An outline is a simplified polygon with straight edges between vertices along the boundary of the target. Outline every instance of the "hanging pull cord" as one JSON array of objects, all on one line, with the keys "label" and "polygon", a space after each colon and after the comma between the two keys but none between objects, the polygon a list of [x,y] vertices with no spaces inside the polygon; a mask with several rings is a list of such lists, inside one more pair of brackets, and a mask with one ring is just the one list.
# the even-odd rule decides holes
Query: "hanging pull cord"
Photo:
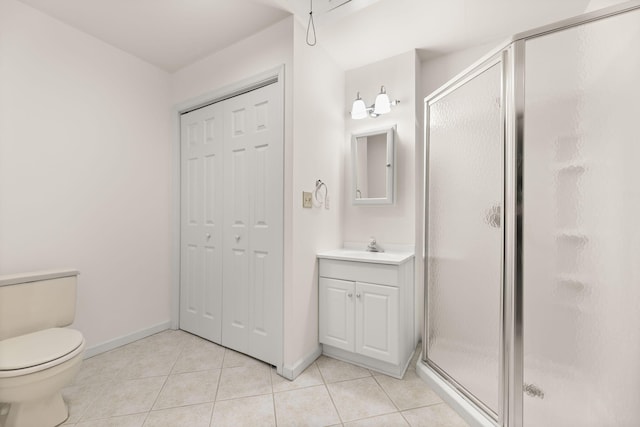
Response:
[{"label": "hanging pull cord", "polygon": [[[310,8],[308,26],[306,36],[306,43],[310,46],[315,46],[317,41],[316,35],[316,31],[313,18],[313,0],[310,0]],[[312,34],[310,34],[311,32],[312,30]]]}]

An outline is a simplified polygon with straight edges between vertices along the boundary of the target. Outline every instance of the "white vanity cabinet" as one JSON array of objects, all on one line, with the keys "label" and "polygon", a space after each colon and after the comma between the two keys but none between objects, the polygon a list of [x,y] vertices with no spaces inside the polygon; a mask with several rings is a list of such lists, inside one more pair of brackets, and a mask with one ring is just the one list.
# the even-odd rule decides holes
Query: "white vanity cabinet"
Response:
[{"label": "white vanity cabinet", "polygon": [[373,369],[398,378],[402,377],[415,348],[414,321],[414,258],[412,253],[373,253],[344,250],[337,250],[319,253],[319,340],[323,345],[323,353],[332,357]]}]

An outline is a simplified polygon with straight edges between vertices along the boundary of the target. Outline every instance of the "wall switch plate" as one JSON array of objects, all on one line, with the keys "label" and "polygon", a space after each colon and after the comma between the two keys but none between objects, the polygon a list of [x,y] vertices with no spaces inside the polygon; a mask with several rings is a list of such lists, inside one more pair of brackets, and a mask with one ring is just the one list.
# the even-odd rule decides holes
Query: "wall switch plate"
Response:
[{"label": "wall switch plate", "polygon": [[312,208],[312,193],[310,192],[303,192],[303,199],[302,207],[305,208]]}]

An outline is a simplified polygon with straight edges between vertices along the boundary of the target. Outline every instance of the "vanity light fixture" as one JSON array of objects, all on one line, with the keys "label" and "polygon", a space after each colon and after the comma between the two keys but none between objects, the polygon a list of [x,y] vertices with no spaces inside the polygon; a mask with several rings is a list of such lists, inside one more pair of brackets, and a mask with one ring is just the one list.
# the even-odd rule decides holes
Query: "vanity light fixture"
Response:
[{"label": "vanity light fixture", "polygon": [[365,102],[361,99],[359,91],[357,93],[357,97],[352,106],[351,115],[352,119],[361,119],[366,117],[369,109],[366,106]]},{"label": "vanity light fixture", "polygon": [[352,119],[360,119],[364,118],[368,115],[374,119],[380,115],[385,114],[391,111],[391,106],[396,105],[401,101],[397,100],[391,101],[389,97],[384,86],[381,86],[380,92],[377,96],[375,102],[371,107],[367,107],[359,92],[357,92],[357,96],[353,103],[351,113]]}]

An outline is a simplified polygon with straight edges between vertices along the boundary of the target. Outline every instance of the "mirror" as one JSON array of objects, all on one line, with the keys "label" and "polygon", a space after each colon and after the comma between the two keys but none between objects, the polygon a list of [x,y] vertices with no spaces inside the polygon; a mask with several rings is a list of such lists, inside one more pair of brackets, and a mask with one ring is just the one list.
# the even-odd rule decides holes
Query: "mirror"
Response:
[{"label": "mirror", "polygon": [[352,157],[353,180],[352,199],[354,205],[370,205],[393,204],[394,182],[394,134],[395,126],[391,127],[352,135],[351,153]]}]

